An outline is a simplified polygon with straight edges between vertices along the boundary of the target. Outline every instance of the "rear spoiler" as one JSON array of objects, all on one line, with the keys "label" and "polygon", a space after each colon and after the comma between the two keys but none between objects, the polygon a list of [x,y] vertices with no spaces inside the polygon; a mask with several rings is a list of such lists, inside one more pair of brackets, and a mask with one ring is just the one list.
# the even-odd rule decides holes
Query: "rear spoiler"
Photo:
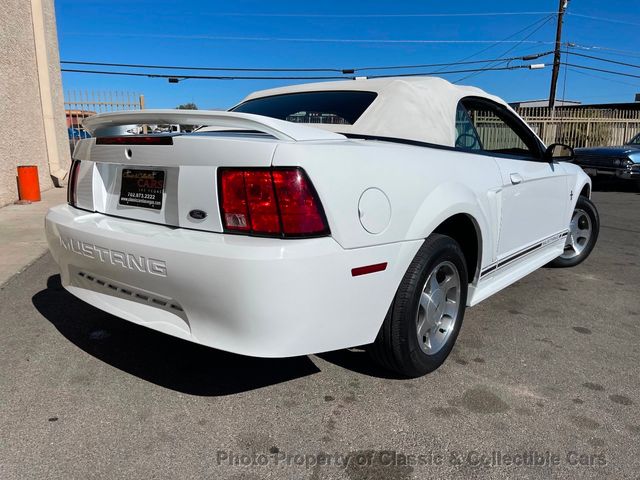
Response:
[{"label": "rear spoiler", "polygon": [[347,138],[342,135],[309,126],[294,123],[259,115],[245,113],[221,111],[191,110],[163,109],[120,112],[114,112],[99,114],[85,118],[82,123],[85,129],[95,137],[119,135],[126,133],[126,126],[150,124],[212,126],[232,129],[253,130],[268,134],[280,140],[293,141],[326,140],[337,140]]}]

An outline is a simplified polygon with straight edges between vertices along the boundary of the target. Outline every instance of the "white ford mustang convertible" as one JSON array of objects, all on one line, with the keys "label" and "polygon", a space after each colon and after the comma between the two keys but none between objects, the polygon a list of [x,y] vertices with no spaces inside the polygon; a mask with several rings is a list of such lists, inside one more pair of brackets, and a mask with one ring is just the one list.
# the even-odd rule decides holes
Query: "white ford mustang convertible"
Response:
[{"label": "white ford mustang convertible", "polygon": [[[558,144],[547,147],[506,103],[476,88],[455,86],[437,77],[375,79],[299,85],[254,93],[228,112],[163,110],[100,114],[85,120],[85,127],[94,135],[76,146],[70,174],[68,203],[51,209],[45,219],[49,247],[61,270],[62,285],[73,295],[120,318],[187,340],[239,354],[263,357],[288,357],[364,345],[382,366],[405,376],[418,376],[438,368],[453,348],[467,306],[472,306],[542,266],[573,266],[584,260],[594,247],[599,231],[599,215],[590,200],[590,178],[571,162],[572,149]],[[135,125],[182,124],[202,126],[192,133],[151,135],[126,133]]]}]

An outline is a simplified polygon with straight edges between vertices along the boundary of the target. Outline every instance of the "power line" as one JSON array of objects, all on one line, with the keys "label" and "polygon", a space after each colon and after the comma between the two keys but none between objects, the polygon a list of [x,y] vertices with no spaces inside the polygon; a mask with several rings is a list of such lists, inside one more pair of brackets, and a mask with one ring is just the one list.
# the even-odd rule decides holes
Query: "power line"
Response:
[{"label": "power line", "polygon": [[193,75],[165,74],[113,71],[93,70],[75,69],[70,69],[62,68],[61,72],[92,74],[122,76],[129,76],[153,78],[161,78],[182,80],[191,79],[224,80],[327,80],[350,79],[355,79],[355,77],[335,76],[239,76],[223,75],[215,76]]},{"label": "power line", "polygon": [[584,54],[577,52],[573,52],[572,55],[592,59],[600,61],[619,65],[635,68],[640,68],[640,65],[625,62],[617,61],[600,57],[586,54]]},{"label": "power line", "polygon": [[[438,67],[477,64],[480,63],[492,63],[498,61],[505,62],[517,60],[531,60],[552,54],[552,51],[545,51],[547,52],[536,53],[524,56],[519,56],[507,58],[488,59],[484,60],[466,61],[459,61],[447,63],[422,64],[415,65],[393,66],[363,67],[354,69],[354,71],[390,70],[397,69],[412,69],[417,68]],[[442,72],[446,74],[451,72]]]},{"label": "power line", "polygon": [[[66,36],[123,37],[195,40],[228,41],[257,41],[261,42],[268,41],[302,43],[343,43],[366,44],[483,44],[496,43],[496,40],[490,40],[474,39],[470,40],[448,39],[369,39],[347,38],[316,38],[282,37],[256,37],[234,36],[221,36],[201,34],[188,35],[172,34],[158,34],[115,32],[110,33],[102,32],[66,32],[61,35]],[[526,43],[544,45],[550,45],[556,43],[549,41],[527,41]],[[502,41],[502,43],[524,43],[521,41]]]},{"label": "power line", "polygon": [[[550,16],[545,19],[545,21],[532,31],[527,34],[523,39],[505,51],[502,55],[506,55],[508,53],[512,51],[533,35],[546,25],[554,16]],[[454,81],[453,83],[458,83],[483,73],[483,70],[467,75],[459,79]],[[503,63],[502,61],[498,61],[488,66],[490,67],[494,67],[499,65]]]},{"label": "power line", "polygon": [[640,23],[629,22],[627,21],[610,18],[598,16],[593,16],[581,14],[573,13],[568,13],[568,15],[575,17],[583,18],[600,21],[605,22],[621,24],[640,27]]},{"label": "power line", "polygon": [[[528,40],[532,36],[546,25],[549,21],[555,17],[555,15],[551,15],[544,19],[542,24],[538,25],[535,29],[530,32],[522,39],[514,45],[501,54],[505,55],[512,51],[520,45]],[[453,83],[457,83],[481,74],[484,71],[478,71],[478,72],[467,75],[459,79],[454,81]],[[493,67],[505,62],[498,62],[488,66]],[[548,54],[553,53],[552,51]]]},{"label": "power line", "polygon": [[502,71],[522,69],[530,69],[530,65],[520,65],[500,67],[487,67],[479,69],[469,69],[453,70],[444,72],[440,72],[436,71],[432,72],[410,73],[393,75],[376,75],[370,76],[367,78],[378,78],[401,77],[426,76],[437,74],[449,74],[466,73],[473,72],[496,71]]},{"label": "power line", "polygon": [[353,68],[264,68],[242,67],[214,67],[161,65],[115,63],[82,61],[73,61],[61,60],[60,64],[71,65],[98,66],[115,67],[176,70],[201,71],[227,71],[250,72],[333,72],[345,74],[352,74],[356,72],[384,70],[398,70],[422,68],[490,63],[498,61],[531,60],[552,54],[550,51],[515,57],[443,63],[404,65],[378,66],[369,66]]},{"label": "power line", "polygon": [[[569,67],[565,66],[564,67],[563,83],[562,94],[562,102],[564,103],[566,96],[567,75],[568,73]],[[565,61],[569,61],[569,56],[570,52],[568,46],[566,46],[565,49]]]},{"label": "power line", "polygon": [[[219,80],[354,80],[355,76],[248,76],[226,75],[213,76],[195,75],[179,75],[148,73],[135,72],[113,71],[88,70],[80,69],[61,69],[62,72],[121,76],[127,76],[174,79],[178,81],[190,79]],[[529,64],[503,67],[475,69],[463,69],[445,72],[443,74],[463,73],[492,70],[496,71],[513,70],[517,69],[530,68]],[[391,75],[374,75],[367,78],[405,77],[418,76],[425,76],[432,75],[437,72],[419,72],[411,73]]]},{"label": "power line", "polygon": [[634,78],[640,78],[640,75],[638,75],[627,73],[592,67],[563,62],[562,65],[570,67],[588,70],[611,74],[616,75],[629,77]]},{"label": "power line", "polygon": [[636,87],[640,87],[640,84],[636,83],[632,83],[621,80],[606,77],[586,72],[577,69],[571,68],[567,68],[571,71],[578,74],[598,79],[602,80],[631,86]]},{"label": "power line", "polygon": [[640,58],[640,51],[624,50],[594,45],[583,45],[572,42],[568,42],[567,45],[571,48],[575,48],[588,51],[592,50],[596,50],[602,54]]},{"label": "power line", "polygon": [[331,68],[273,68],[223,67],[210,67],[188,66],[162,65],[135,64],[119,63],[96,62],[86,61],[71,61],[61,60],[61,64],[75,65],[98,66],[136,68],[159,69],[202,71],[233,71],[256,72],[333,72],[342,73],[345,69]]},{"label": "power line", "polygon": [[539,19],[514,33],[506,37],[502,40],[498,41],[493,44],[478,51],[459,60],[460,62],[465,61],[493,48],[513,38],[531,28],[536,26],[539,22],[546,22],[551,17],[547,16]]},{"label": "power line", "polygon": [[[563,89],[562,90],[562,101],[564,105],[566,98],[566,92],[567,76],[569,67],[565,65],[564,68]],[[565,121],[560,121],[558,134],[562,136],[565,125]],[[565,61],[569,61],[569,47],[565,45]],[[554,107],[550,102],[549,106]],[[558,63],[558,69],[560,69],[560,65]],[[555,58],[555,51],[554,53],[554,60]],[[555,104],[555,97],[554,102]],[[554,65],[555,68],[555,62]]]},{"label": "power line", "polygon": [[306,18],[397,18],[426,17],[434,17],[438,18],[445,17],[477,17],[500,16],[526,16],[550,14],[556,12],[534,11],[527,11],[523,12],[478,12],[456,13],[418,13],[396,14],[328,14],[296,13],[241,13],[231,12],[227,13],[221,12],[211,13],[207,13],[206,16],[231,17],[283,17]]}]

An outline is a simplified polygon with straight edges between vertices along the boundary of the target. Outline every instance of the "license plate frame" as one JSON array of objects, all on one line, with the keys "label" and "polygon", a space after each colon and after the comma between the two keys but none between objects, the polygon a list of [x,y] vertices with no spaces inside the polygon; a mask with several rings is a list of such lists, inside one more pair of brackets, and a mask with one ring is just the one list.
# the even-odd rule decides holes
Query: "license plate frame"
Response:
[{"label": "license plate frame", "polygon": [[119,205],[154,210],[161,210],[163,205],[163,201],[165,186],[166,174],[165,170],[159,169],[145,169],[123,168],[121,174],[121,184],[119,200]]}]

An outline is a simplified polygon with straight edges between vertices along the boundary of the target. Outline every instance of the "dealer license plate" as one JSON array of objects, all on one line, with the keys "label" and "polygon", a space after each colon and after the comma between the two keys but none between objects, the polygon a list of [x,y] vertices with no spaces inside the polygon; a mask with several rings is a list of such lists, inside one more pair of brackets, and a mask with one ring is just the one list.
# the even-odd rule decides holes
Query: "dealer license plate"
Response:
[{"label": "dealer license plate", "polygon": [[151,170],[123,169],[122,174],[121,189],[119,201],[121,205],[131,206],[161,210],[162,204],[165,180],[165,171],[161,170]]}]

